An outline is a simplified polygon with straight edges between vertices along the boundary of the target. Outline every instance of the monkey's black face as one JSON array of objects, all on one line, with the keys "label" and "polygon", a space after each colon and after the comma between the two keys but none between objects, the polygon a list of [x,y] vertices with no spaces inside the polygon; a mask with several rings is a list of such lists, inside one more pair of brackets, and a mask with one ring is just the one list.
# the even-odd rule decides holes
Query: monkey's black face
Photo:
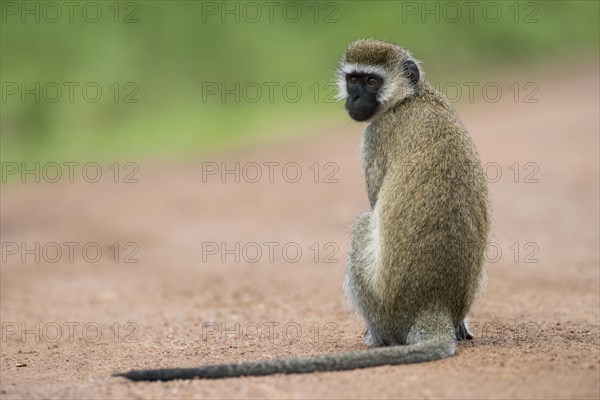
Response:
[{"label": "monkey's black face", "polygon": [[377,94],[383,85],[383,79],[379,76],[371,74],[361,74],[357,73],[346,75],[346,83],[348,96],[345,105],[345,107],[351,117],[357,121],[366,121],[374,114],[379,104],[377,98]]}]

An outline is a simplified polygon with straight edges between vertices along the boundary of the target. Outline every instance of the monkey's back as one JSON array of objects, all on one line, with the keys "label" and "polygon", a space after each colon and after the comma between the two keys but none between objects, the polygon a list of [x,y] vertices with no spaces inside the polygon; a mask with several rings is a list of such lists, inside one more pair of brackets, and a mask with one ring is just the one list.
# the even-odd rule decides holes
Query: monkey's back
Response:
[{"label": "monkey's back", "polygon": [[420,92],[415,96],[397,105],[366,129],[365,138],[373,145],[369,154],[365,154],[365,168],[380,172],[367,185],[370,197],[374,197],[374,217],[377,222],[377,242],[379,257],[377,261],[378,285],[384,299],[391,299],[381,307],[393,319],[403,320],[403,324],[409,324],[422,313],[440,307],[449,312],[456,326],[461,323],[473,302],[483,276],[484,255],[490,225],[486,183],[479,158],[468,133],[447,101],[424,81]]}]

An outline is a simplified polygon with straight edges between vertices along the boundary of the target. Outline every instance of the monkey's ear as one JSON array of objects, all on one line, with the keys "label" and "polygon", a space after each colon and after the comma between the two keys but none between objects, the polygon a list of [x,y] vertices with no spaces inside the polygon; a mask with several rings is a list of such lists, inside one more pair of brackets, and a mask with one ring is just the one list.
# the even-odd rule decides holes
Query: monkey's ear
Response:
[{"label": "monkey's ear", "polygon": [[420,70],[416,62],[410,59],[404,61],[402,66],[406,77],[413,86],[417,84],[420,78]]}]

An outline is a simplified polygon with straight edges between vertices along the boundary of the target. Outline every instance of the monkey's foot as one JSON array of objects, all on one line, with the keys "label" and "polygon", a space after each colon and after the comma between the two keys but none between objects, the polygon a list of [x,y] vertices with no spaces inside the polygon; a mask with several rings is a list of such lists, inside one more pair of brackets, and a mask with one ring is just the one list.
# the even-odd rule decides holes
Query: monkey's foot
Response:
[{"label": "monkey's foot", "polygon": [[468,319],[464,319],[466,320],[462,322],[460,326],[456,328],[456,339],[459,340],[472,340],[474,337],[469,325]]}]

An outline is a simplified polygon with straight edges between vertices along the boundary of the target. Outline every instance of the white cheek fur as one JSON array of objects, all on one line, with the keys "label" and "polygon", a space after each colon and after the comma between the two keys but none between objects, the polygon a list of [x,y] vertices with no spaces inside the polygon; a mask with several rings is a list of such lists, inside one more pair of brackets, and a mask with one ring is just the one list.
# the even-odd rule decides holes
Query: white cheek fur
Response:
[{"label": "white cheek fur", "polygon": [[346,85],[346,81],[345,74],[338,72],[338,75],[336,81],[337,86],[338,90],[336,97],[337,101],[345,100],[348,96]]}]

